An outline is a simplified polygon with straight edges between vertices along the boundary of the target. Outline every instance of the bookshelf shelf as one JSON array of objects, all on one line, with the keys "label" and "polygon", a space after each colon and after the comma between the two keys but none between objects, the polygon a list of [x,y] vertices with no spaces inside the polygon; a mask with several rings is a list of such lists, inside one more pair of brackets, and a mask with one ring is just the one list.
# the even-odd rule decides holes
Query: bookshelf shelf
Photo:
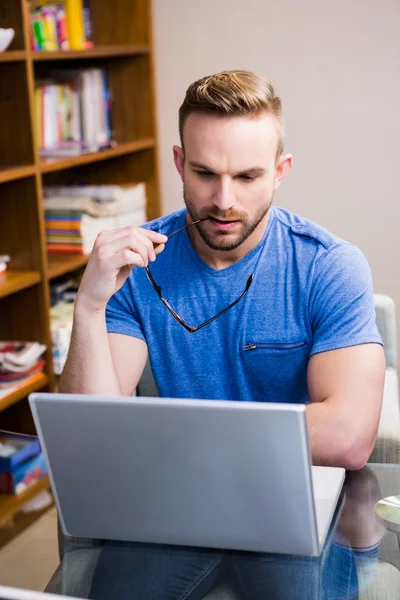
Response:
[{"label": "bookshelf shelf", "polygon": [[40,51],[32,52],[32,57],[35,62],[67,60],[74,60],[102,58],[108,58],[141,55],[149,54],[151,48],[147,45],[130,45],[112,45],[96,46],[90,49],[80,50],[50,51]]},{"label": "bookshelf shelf", "polygon": [[22,165],[20,166],[4,167],[0,167],[0,183],[11,181],[34,175],[36,171],[35,166],[31,165]]},{"label": "bookshelf shelf", "polygon": [[35,497],[41,491],[50,489],[50,484],[49,477],[46,475],[18,495],[12,495],[0,494],[0,527],[7,525],[10,520],[18,513],[22,506]]},{"label": "bookshelf shelf", "polygon": [[42,373],[35,377],[35,380],[30,382],[25,385],[18,388],[14,391],[10,393],[5,396],[0,396],[0,411],[4,410],[8,408],[17,402],[31,393],[37,391],[49,384],[49,380],[46,374]]},{"label": "bookshelf shelf", "polygon": [[30,287],[40,282],[41,278],[40,273],[32,271],[19,271],[7,270],[6,272],[0,275],[0,299],[14,293]]},{"label": "bookshelf shelf", "polygon": [[58,171],[78,166],[100,161],[133,153],[152,148],[154,147],[154,138],[144,138],[139,140],[130,142],[124,142],[113,148],[102,150],[98,152],[86,154],[74,157],[43,159],[41,162],[40,168],[42,173],[46,173]]},{"label": "bookshelf shelf", "polygon": [[75,270],[86,265],[89,259],[89,255],[80,255],[56,253],[48,253],[48,278],[51,279],[55,278]]},{"label": "bookshelf shelf", "polygon": [[16,50],[12,51],[0,52],[0,62],[18,62],[25,61],[26,59],[26,52],[22,50]]}]

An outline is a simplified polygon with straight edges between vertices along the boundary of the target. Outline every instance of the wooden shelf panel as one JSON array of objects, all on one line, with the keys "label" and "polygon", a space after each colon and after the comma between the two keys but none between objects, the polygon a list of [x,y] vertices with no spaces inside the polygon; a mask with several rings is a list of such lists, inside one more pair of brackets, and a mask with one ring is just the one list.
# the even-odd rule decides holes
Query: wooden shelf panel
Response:
[{"label": "wooden shelf panel", "polygon": [[16,403],[30,394],[40,389],[49,384],[49,380],[47,375],[45,373],[41,373],[40,376],[36,377],[34,381],[20,387],[13,392],[4,396],[0,397],[0,411],[4,410],[9,407]]},{"label": "wooden shelf panel", "polygon": [[41,279],[40,273],[33,271],[20,271],[6,270],[6,272],[0,275],[0,298],[3,298],[9,295],[39,283]]},{"label": "wooden shelf panel", "polygon": [[35,166],[31,165],[24,166],[0,167],[0,183],[11,181],[31,176],[35,174]]},{"label": "wooden shelf panel", "polygon": [[15,51],[10,51],[0,52],[0,62],[23,62],[26,58],[26,52],[23,50],[13,50]]},{"label": "wooden shelf panel", "polygon": [[78,50],[50,51],[46,51],[32,52],[33,61],[44,61],[71,60],[101,58],[108,58],[129,56],[149,54],[151,48],[147,45],[100,45],[90,49]]},{"label": "wooden shelf panel", "polygon": [[12,495],[0,494],[0,527],[6,525],[19,511],[23,506],[25,504],[36,496],[41,491],[50,489],[50,483],[48,475],[46,475],[16,496]]},{"label": "wooden shelf panel", "polygon": [[57,171],[81,165],[104,160],[137,152],[154,147],[154,138],[144,138],[139,140],[130,142],[124,142],[119,144],[114,148],[106,149],[98,152],[86,154],[75,157],[43,159],[40,166],[41,172],[45,173]]},{"label": "wooden shelf panel", "polygon": [[51,279],[58,277],[86,265],[89,259],[89,255],[80,255],[56,253],[48,253],[48,278]]}]

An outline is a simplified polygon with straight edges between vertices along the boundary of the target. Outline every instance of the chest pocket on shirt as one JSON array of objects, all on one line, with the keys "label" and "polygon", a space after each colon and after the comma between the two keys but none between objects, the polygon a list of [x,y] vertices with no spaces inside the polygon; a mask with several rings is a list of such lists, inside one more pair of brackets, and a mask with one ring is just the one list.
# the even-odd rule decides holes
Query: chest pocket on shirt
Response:
[{"label": "chest pocket on shirt", "polygon": [[252,389],[257,399],[278,402],[303,402],[308,400],[307,389],[307,368],[310,349],[308,341],[294,338],[293,340],[275,341],[249,336],[241,348],[242,359],[244,368]]},{"label": "chest pocket on shirt", "polygon": [[298,342],[269,342],[249,341],[243,348],[244,351],[263,350],[274,350],[278,351],[287,350],[294,350],[302,347],[306,345],[306,341]]}]

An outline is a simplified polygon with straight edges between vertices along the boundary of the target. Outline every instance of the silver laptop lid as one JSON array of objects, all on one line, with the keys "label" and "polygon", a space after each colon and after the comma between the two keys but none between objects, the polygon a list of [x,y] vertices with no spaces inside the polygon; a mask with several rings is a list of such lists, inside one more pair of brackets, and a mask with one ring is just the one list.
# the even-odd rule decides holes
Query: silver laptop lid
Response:
[{"label": "silver laptop lid", "polygon": [[311,555],[319,552],[311,476],[311,467],[304,405],[155,398],[112,398],[74,395],[31,394],[30,402],[36,426],[48,464],[54,494],[65,534],[85,537]]}]

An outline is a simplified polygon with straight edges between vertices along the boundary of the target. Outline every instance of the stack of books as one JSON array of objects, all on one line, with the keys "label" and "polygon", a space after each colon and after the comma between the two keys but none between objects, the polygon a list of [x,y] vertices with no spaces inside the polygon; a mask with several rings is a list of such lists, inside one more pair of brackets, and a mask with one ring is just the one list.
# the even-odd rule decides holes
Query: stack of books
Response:
[{"label": "stack of books", "polygon": [[33,0],[29,2],[31,19],[31,48],[36,51],[79,50],[93,47],[93,30],[91,13],[90,0],[59,0],[55,2],[50,0]]},{"label": "stack of books", "polygon": [[36,81],[35,95],[36,129],[41,157],[74,156],[89,152],[93,152],[116,145],[112,140],[111,121],[111,99],[108,82],[107,72],[103,69],[94,68],[60,72],[55,70],[50,79]]},{"label": "stack of books", "polygon": [[36,437],[0,431],[0,493],[15,494],[19,494],[41,478],[47,473],[47,467],[41,449],[39,441]]},{"label": "stack of books", "polygon": [[37,342],[1,341],[0,344],[0,398],[9,394],[21,387],[40,379],[42,373],[46,362],[42,357],[47,348],[46,346]]},{"label": "stack of books", "polygon": [[85,186],[51,187],[44,187],[44,201],[47,248],[49,252],[84,254],[90,254],[97,236],[102,231],[124,227],[130,225],[141,226],[146,220],[146,192],[144,183],[121,186],[113,185]]}]

